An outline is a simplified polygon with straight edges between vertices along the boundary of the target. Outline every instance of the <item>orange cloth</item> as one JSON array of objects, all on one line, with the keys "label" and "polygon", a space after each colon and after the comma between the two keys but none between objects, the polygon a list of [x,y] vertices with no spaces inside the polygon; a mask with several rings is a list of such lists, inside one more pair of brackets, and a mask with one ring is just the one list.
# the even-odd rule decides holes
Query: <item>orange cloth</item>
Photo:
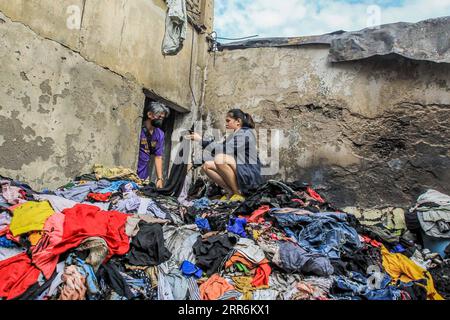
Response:
[{"label": "orange cloth", "polygon": [[225,269],[229,268],[236,263],[241,263],[247,267],[249,269],[253,269],[261,265],[269,263],[270,262],[266,259],[261,260],[258,264],[256,264],[247,259],[242,253],[238,252],[237,252],[227,261],[225,265]]},{"label": "orange cloth", "polygon": [[236,289],[223,278],[216,274],[212,275],[207,281],[200,285],[199,289],[202,300],[216,300],[222,296],[225,292],[230,291]]},{"label": "orange cloth", "polygon": [[269,278],[272,270],[267,259],[263,259],[258,265],[250,261],[241,253],[237,252],[226,262],[225,267],[227,269],[234,265],[236,263],[241,263],[247,267],[250,270],[257,268],[253,279],[251,283],[253,287],[257,287],[266,286],[269,284]]},{"label": "orange cloth", "polygon": [[39,241],[42,237],[43,236],[43,232],[41,231],[38,231],[30,233],[28,238],[32,246],[35,246]]},{"label": "orange cloth", "polygon": [[226,262],[225,267],[227,269],[237,263],[241,263],[247,267],[249,269],[254,269],[257,265],[248,260],[244,255],[239,252],[237,252]]}]

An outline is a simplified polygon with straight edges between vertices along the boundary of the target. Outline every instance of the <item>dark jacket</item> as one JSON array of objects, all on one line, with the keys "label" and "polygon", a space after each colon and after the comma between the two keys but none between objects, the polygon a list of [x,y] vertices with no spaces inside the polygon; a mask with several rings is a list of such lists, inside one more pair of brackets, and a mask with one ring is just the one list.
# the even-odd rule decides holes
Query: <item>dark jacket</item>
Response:
[{"label": "dark jacket", "polygon": [[222,142],[206,141],[202,141],[202,148],[208,148],[213,155],[226,154],[234,157],[237,165],[237,179],[240,190],[245,196],[252,190],[256,189],[263,181],[261,174],[261,162],[257,150],[255,131],[245,126],[228,137]]}]

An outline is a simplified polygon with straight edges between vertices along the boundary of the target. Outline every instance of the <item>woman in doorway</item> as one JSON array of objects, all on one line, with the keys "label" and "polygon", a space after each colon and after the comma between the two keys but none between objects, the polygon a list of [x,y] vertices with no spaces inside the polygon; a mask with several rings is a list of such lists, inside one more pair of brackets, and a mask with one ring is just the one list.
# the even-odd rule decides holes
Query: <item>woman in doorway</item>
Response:
[{"label": "woman in doorway", "polygon": [[245,200],[244,196],[257,187],[262,183],[261,170],[261,163],[257,152],[256,137],[254,130],[255,126],[254,122],[251,116],[239,109],[233,109],[228,112],[225,120],[227,130],[233,130],[233,134],[226,138],[224,142],[220,143],[215,143],[212,141],[206,141],[197,133],[188,136],[189,139],[202,142],[202,148],[207,148],[215,155],[213,161],[206,161],[202,168],[204,173],[213,181],[225,190],[226,194],[221,200],[240,201]]},{"label": "woman in doorway", "polygon": [[145,180],[149,178],[149,162],[153,154],[156,157],[154,162],[157,179],[156,186],[159,190],[164,187],[163,172],[163,158],[164,151],[165,135],[161,128],[162,128],[164,119],[170,115],[170,109],[164,105],[158,102],[150,102],[144,109],[144,116],[141,134],[140,137],[140,147],[137,173],[140,179]]}]

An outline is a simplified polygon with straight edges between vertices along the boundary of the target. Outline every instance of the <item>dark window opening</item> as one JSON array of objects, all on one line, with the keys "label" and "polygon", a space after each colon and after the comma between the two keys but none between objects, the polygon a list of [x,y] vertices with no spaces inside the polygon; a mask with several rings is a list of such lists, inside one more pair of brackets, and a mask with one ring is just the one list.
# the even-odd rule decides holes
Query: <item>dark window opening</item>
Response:
[{"label": "dark window opening", "polygon": [[[170,113],[169,117],[165,119],[162,129],[165,134],[165,145],[163,159],[163,173],[164,179],[167,179],[169,172],[171,155],[172,143],[172,136],[174,129],[175,119],[181,114],[168,106],[170,109]],[[156,181],[156,172],[154,164],[154,156],[152,155],[150,160],[148,164],[149,168],[150,181]],[[156,99],[146,96],[145,103],[144,107],[153,102],[157,101]],[[164,103],[163,101],[160,102]]]}]

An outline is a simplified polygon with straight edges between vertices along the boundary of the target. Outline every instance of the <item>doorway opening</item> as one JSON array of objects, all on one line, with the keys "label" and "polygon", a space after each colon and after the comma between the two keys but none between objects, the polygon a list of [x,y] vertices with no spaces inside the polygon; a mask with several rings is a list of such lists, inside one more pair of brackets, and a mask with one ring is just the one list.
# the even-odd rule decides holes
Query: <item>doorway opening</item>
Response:
[{"label": "doorway opening", "polygon": [[[165,181],[169,174],[170,164],[172,145],[172,135],[174,130],[175,122],[180,113],[175,110],[166,104],[162,101],[150,96],[146,95],[144,109],[153,102],[160,102],[165,104],[170,110],[170,115],[164,120],[163,127],[161,128],[164,133],[165,137],[165,141],[163,159],[163,174]],[[148,164],[149,166],[149,175],[150,181],[155,181],[156,177],[156,173],[154,163],[154,156],[152,155]]]}]

